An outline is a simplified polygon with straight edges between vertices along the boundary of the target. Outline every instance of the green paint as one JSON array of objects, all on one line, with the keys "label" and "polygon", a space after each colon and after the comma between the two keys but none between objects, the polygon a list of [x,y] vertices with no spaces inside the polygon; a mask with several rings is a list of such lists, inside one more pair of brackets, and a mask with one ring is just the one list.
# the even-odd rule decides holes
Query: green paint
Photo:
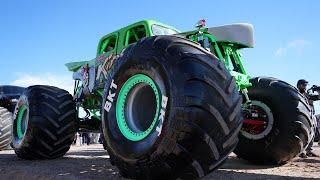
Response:
[{"label": "green paint", "polygon": [[[249,81],[250,77],[247,73],[243,64],[243,60],[240,55],[239,50],[243,48],[252,48],[237,42],[233,42],[217,41],[214,35],[213,35],[208,32],[208,28],[204,27],[199,28],[195,30],[190,31],[181,33],[175,28],[159,22],[151,20],[142,20],[113,32],[106,35],[101,38],[98,45],[96,56],[96,58],[88,61],[73,62],[66,64],[69,70],[75,72],[81,70],[81,67],[88,65],[91,66],[98,67],[99,65],[96,60],[104,51],[111,38],[116,37],[116,40],[114,49],[107,52],[107,56],[111,53],[115,55],[119,55],[130,43],[130,38],[135,39],[134,41],[139,39],[136,28],[140,27],[144,27],[144,36],[148,37],[156,35],[153,33],[152,26],[155,25],[170,29],[174,32],[179,32],[179,35],[187,38],[193,41],[198,43],[200,39],[207,39],[209,43],[210,47],[205,47],[208,51],[217,56],[219,60],[223,61],[226,67],[230,72],[231,75],[235,77],[238,88],[240,92],[246,92],[247,88],[253,85]],[[101,108],[103,93],[103,89],[99,88],[94,88],[95,90],[92,95],[85,97],[81,106],[86,109],[95,117],[100,117],[100,113],[96,110]],[[79,95],[82,93],[82,83],[78,83],[75,87],[75,93]]]},{"label": "green paint", "polygon": [[208,38],[209,42],[210,42],[212,47],[211,46],[210,52],[214,54],[218,57],[219,60],[223,61],[226,67],[230,72],[231,75],[235,77],[237,86],[238,86],[239,90],[243,90],[253,85],[249,82],[250,78],[252,78],[248,75],[243,65],[243,61],[241,58],[239,51],[242,48],[247,46],[240,44],[236,42],[221,42],[217,41],[215,37],[211,34],[207,32],[207,28],[201,28],[199,29],[200,30],[183,33],[181,34],[187,37],[191,40],[197,42],[199,38],[202,39]]},{"label": "green paint", "polygon": [[[139,141],[145,138],[151,133],[158,123],[158,119],[159,115],[161,98],[157,87],[153,80],[149,77],[143,74],[137,74],[128,79],[124,84],[121,89],[118,96],[116,106],[116,117],[118,126],[121,132],[128,140],[135,141]],[[125,115],[125,107],[128,93],[137,85],[141,83],[144,83],[150,86],[152,89],[156,98],[156,112],[152,122],[148,129],[142,132],[135,132],[128,126],[127,121]]]},{"label": "green paint", "polygon": [[23,121],[22,123],[25,114],[28,108],[26,105],[21,105],[23,106],[19,107],[18,113],[17,124],[17,130],[16,128],[18,138],[21,139],[23,138],[25,132],[25,128],[23,131],[22,125]]}]

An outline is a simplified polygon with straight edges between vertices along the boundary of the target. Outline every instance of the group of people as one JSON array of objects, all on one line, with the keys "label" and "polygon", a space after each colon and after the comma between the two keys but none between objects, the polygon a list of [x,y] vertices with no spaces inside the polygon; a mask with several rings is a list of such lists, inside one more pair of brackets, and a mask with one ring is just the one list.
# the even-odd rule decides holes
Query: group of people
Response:
[{"label": "group of people", "polygon": [[99,133],[92,133],[82,132],[80,133],[76,133],[73,144],[76,145],[76,144],[81,145],[87,145],[100,143],[101,145],[101,142],[100,138],[101,138]]},{"label": "group of people", "polygon": [[[310,95],[307,91],[307,89],[308,81],[307,81],[303,79],[299,79],[297,83],[297,87],[299,90],[301,94],[305,95],[305,96],[308,100],[311,107],[313,113],[315,113],[314,105],[314,101],[320,100],[320,93],[318,90],[318,94],[314,95]],[[319,157],[319,155],[315,153],[314,153],[312,148],[313,146],[314,140],[317,140],[320,146],[320,115],[318,115],[316,116],[317,122],[317,126],[315,135],[310,143],[304,152],[300,154],[300,157],[304,158],[311,157]]]}]

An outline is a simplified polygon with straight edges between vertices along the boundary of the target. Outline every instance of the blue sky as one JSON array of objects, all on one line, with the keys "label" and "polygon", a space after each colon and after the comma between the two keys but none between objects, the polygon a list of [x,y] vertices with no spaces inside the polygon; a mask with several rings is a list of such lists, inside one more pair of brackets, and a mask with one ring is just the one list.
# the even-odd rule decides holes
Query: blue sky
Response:
[{"label": "blue sky", "polygon": [[26,86],[32,84],[50,84],[69,89],[72,84],[71,75],[64,66],[66,62],[93,59],[96,53],[96,47],[100,37],[119,28],[142,19],[154,19],[176,27],[183,31],[191,30],[199,19],[206,18],[208,26],[213,26],[241,22],[254,24],[256,47],[252,49],[247,49],[242,52],[247,70],[252,76],[272,76],[286,81],[294,85],[299,78],[305,78],[312,84],[320,84],[320,58],[318,57],[320,49],[320,38],[319,34],[320,30],[319,12],[320,1],[268,1],[264,2],[258,1],[214,1],[210,0],[196,1],[178,1],[170,0],[153,1],[125,0],[119,1],[59,0],[51,1],[37,0],[24,1],[12,0],[0,0],[0,84],[13,84]]}]

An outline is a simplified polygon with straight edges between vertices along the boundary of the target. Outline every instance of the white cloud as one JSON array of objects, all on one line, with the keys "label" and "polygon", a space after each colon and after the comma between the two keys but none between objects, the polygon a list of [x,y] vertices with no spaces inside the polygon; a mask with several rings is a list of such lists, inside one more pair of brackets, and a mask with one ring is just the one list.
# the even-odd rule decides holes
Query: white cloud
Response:
[{"label": "white cloud", "polygon": [[70,92],[73,92],[74,81],[72,79],[72,75],[59,75],[48,72],[47,73],[39,74],[20,73],[16,73],[17,78],[10,84],[19,86],[26,87],[33,85],[49,85],[58,87],[66,90]]},{"label": "white cloud", "polygon": [[311,43],[311,42],[301,39],[298,39],[296,40],[290,41],[285,47],[281,47],[276,50],[274,54],[275,56],[279,57],[284,55],[288,53],[286,52],[294,52],[299,54],[300,55],[302,54],[305,48],[306,47],[312,44]]},{"label": "white cloud", "polygon": [[276,56],[281,56],[286,53],[286,49],[284,48],[280,48],[276,50],[275,55]]}]

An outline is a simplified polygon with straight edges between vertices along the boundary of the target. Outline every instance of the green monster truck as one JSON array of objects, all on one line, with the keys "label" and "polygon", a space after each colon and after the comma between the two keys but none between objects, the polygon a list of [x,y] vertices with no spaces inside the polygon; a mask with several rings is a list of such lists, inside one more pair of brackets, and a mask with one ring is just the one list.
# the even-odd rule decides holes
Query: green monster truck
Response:
[{"label": "green monster truck", "polygon": [[[122,176],[139,179],[160,178],[173,178],[192,179],[204,176],[220,166],[233,150],[240,158],[261,163],[283,164],[297,155],[306,147],[314,133],[315,119],[304,96],[298,92],[296,88],[281,80],[265,77],[250,78],[245,71],[239,49],[253,47],[253,27],[248,24],[236,24],[206,28],[204,19],[198,22],[196,30],[183,33],[172,27],[152,20],[143,20],[102,37],[98,45],[96,58],[89,61],[73,62],[66,65],[73,74],[75,84],[73,96],[64,90],[49,86],[29,86],[20,98],[15,110],[13,126],[13,146],[18,157],[25,159],[49,159],[61,157],[68,151],[77,131],[103,132],[107,149],[112,164],[117,166]],[[80,118],[81,108],[87,114]]]}]

